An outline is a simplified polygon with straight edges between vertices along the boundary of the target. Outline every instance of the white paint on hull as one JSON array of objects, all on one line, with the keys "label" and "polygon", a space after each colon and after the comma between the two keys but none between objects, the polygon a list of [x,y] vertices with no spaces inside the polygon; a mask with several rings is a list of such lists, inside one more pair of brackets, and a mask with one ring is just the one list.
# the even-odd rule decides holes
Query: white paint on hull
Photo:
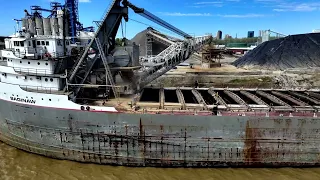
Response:
[{"label": "white paint on hull", "polygon": [[[0,83],[0,99],[21,104],[25,104],[45,107],[62,109],[77,110],[81,110],[81,106],[87,107],[87,105],[83,105],[77,104],[69,100],[67,95],[45,94],[46,93],[29,92],[25,91],[20,88],[19,85],[8,84],[1,82]],[[92,106],[88,106],[90,107],[90,111],[105,112],[118,112],[114,107]]]},{"label": "white paint on hull", "polygon": [[57,91],[61,89],[60,85],[61,83],[61,79],[59,78],[49,77],[45,77],[29,75],[25,75],[17,73],[14,69],[14,68],[6,66],[0,66],[0,73],[1,71],[0,77],[0,81],[4,83],[13,84],[17,84],[24,88],[38,90]]}]

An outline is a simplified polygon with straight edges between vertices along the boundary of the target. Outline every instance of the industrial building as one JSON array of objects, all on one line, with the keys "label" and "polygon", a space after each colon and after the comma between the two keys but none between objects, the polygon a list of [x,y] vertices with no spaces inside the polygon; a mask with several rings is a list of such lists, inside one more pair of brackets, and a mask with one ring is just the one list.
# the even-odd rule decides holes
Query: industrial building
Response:
[{"label": "industrial building", "polygon": [[253,50],[256,46],[256,44],[254,43],[229,43],[226,45],[226,49],[230,50],[235,54],[244,54],[251,50]]}]

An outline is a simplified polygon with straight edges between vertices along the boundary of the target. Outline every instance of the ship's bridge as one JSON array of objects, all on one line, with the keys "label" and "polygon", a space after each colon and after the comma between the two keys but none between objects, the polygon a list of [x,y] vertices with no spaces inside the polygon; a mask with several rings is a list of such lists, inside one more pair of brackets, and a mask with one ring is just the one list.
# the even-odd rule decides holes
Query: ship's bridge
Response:
[{"label": "ship's bridge", "polygon": [[[52,36],[36,36],[38,37],[26,38],[18,37],[14,37],[7,39],[5,39],[5,45],[6,49],[2,51],[4,55],[4,57],[18,59],[42,59],[46,57],[50,57],[55,58],[59,57],[64,56],[63,45],[63,41],[61,38]],[[71,53],[70,39],[67,38],[65,41],[65,46],[67,50],[66,55],[70,55]]]}]

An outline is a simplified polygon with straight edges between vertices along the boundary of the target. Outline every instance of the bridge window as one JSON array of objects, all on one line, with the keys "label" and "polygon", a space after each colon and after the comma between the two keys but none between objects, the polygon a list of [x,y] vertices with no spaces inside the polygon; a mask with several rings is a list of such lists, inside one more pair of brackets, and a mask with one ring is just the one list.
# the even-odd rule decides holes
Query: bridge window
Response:
[{"label": "bridge window", "polygon": [[41,45],[45,45],[45,41],[41,41]]},{"label": "bridge window", "polygon": [[14,46],[19,46],[19,42],[18,41],[14,41]]},{"label": "bridge window", "polygon": [[37,41],[37,45],[39,46],[40,45],[40,41]]},{"label": "bridge window", "polygon": [[[3,60],[7,60],[7,58],[5,57],[3,57]],[[9,61],[9,60],[8,59],[8,61]]]},{"label": "bridge window", "polygon": [[46,46],[49,46],[49,41],[46,41]]},{"label": "bridge window", "polygon": [[31,46],[31,41],[28,41],[28,46]]},{"label": "bridge window", "polygon": [[63,46],[62,45],[60,38],[57,42],[58,47],[59,46]]},{"label": "bridge window", "polygon": [[20,46],[23,47],[24,46],[24,42],[22,41],[20,41]]}]

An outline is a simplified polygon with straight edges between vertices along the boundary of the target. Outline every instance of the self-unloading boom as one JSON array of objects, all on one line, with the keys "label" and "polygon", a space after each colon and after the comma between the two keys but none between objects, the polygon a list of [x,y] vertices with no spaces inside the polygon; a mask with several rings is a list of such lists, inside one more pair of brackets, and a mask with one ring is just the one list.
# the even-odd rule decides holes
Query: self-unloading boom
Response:
[{"label": "self-unloading boom", "polygon": [[[109,67],[113,68],[111,77],[113,78],[120,73],[122,77],[126,77],[127,79],[131,79],[129,83],[125,84],[122,89],[117,89],[123,93],[134,93],[156,78],[169,70],[189,57],[191,53],[206,41],[210,36],[195,38],[164,21],[151,13],[142,8],[139,8],[126,0],[113,0],[98,28],[94,36],[82,55],[74,65],[72,69],[69,71],[68,82],[70,84],[84,85],[90,83],[89,76],[95,75],[106,79],[105,84],[101,83],[101,87],[106,87],[106,94],[109,94],[109,88],[105,85],[110,85],[111,80],[105,75],[97,75],[96,71],[102,67],[101,55],[100,52],[104,52],[111,66]],[[169,47],[154,58],[144,59],[144,62],[140,62],[142,68],[138,70],[136,66],[133,66],[134,63],[132,57],[130,60],[124,59],[119,60],[115,58],[113,54],[115,50],[115,38],[123,17],[125,21],[128,21],[128,7],[134,10],[134,12],[160,25],[185,38],[179,42],[172,43]],[[72,98],[75,100],[81,91],[82,86],[78,86],[76,87],[68,87],[73,90]],[[103,51],[99,51],[96,42],[96,38],[100,41]],[[126,67],[125,73],[120,69]],[[128,63],[123,63],[119,61],[128,61]],[[114,92],[114,94],[118,94],[120,92]],[[92,95],[97,93],[88,93]]]}]

